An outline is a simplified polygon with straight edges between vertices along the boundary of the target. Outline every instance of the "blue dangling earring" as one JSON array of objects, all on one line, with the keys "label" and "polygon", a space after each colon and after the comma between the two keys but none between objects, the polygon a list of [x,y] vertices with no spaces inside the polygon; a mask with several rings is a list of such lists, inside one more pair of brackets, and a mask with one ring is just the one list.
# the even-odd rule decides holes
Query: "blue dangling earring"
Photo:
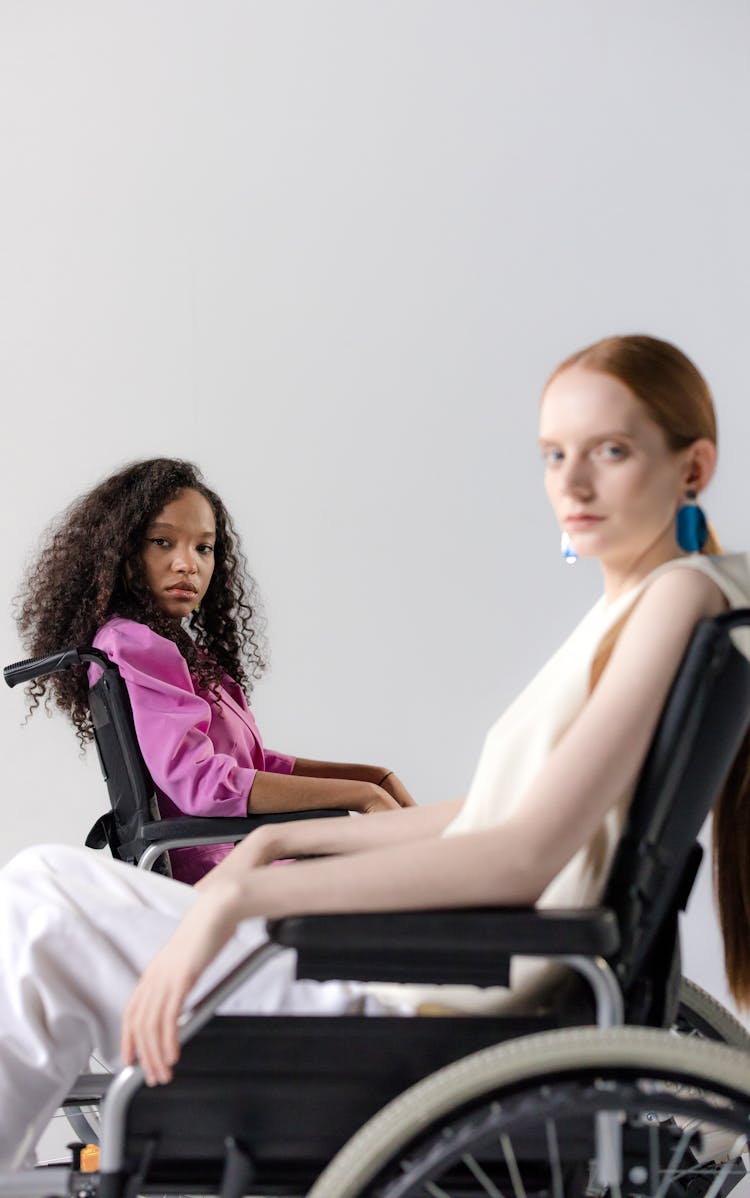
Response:
[{"label": "blue dangling earring", "polygon": [[563,531],[561,538],[561,553],[566,564],[575,564],[578,556],[574,549],[569,535]]},{"label": "blue dangling earring", "polygon": [[688,553],[700,552],[707,540],[708,530],[705,514],[697,502],[697,492],[693,490],[686,491],[685,502],[678,510],[676,531],[678,544],[682,550]]}]

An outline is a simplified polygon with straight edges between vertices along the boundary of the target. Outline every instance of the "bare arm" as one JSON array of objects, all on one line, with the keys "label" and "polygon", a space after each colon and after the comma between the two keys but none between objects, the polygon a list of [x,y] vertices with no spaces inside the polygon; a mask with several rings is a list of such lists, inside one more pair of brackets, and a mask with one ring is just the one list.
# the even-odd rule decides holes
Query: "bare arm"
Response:
[{"label": "bare arm", "polygon": [[663,703],[696,621],[726,607],[718,588],[702,574],[666,572],[647,589],[623,630],[604,673],[582,712],[555,748],[514,816],[490,830],[442,839],[429,838],[418,844],[396,844],[320,861],[301,862],[285,869],[263,868],[226,879],[201,897],[165,948],[145,971],[125,1014],[122,1050],[127,1061],[137,1054],[151,1081],[166,1080],[177,1054],[176,1022],[184,996],[242,919],[255,914],[269,916],[501,904],[533,904],[558,871],[588,839],[639,772]]},{"label": "bare arm", "polygon": [[728,608],[725,597],[713,581],[698,571],[675,569],[660,576],[643,593],[619,637],[609,661],[583,711],[554,750],[547,765],[526,794],[518,830],[528,853],[545,867],[539,873],[539,894],[600,825],[605,814],[637,780],[670,688],[696,623],[702,618],[715,616]]},{"label": "bare arm", "polygon": [[292,773],[296,776],[315,778],[346,779],[369,782],[377,784],[390,772],[384,767],[375,765],[333,762],[297,757]]},{"label": "bare arm", "polygon": [[266,771],[257,771],[248,798],[248,813],[252,815],[273,812],[318,809],[345,809],[367,814],[400,809],[397,801],[374,782],[341,778],[313,777],[303,777]]},{"label": "bare arm", "polygon": [[206,890],[230,877],[240,877],[250,869],[283,858],[352,854],[396,844],[405,844],[439,836],[460,810],[464,799],[455,799],[403,810],[394,820],[395,811],[373,814],[367,820],[355,819],[345,820],[317,819],[265,824],[250,834],[228,857],[197,883],[196,890]]},{"label": "bare arm", "polygon": [[309,778],[344,779],[373,783],[386,791],[402,807],[414,806],[414,800],[394,771],[381,766],[364,764],[330,762],[297,757],[292,771],[294,775]]}]

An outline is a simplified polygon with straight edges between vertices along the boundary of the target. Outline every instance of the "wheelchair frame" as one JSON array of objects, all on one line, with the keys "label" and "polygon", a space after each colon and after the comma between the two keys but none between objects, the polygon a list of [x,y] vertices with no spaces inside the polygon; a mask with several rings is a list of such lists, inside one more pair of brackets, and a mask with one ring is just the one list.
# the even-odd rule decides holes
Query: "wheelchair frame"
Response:
[{"label": "wheelchair frame", "polygon": [[[750,664],[732,644],[731,631],[750,624],[750,609],[699,623],[670,692],[638,784],[600,909],[570,911],[494,909],[294,918],[268,924],[269,939],[208,994],[181,1022],[182,1057],[171,1085],[148,1091],[138,1065],[117,1074],[103,1103],[101,1173],[92,1181],[70,1170],[46,1170],[0,1179],[0,1194],[94,1193],[104,1198],[129,1198],[138,1193],[193,1192],[239,1198],[246,1194],[304,1194],[311,1198],[408,1198],[419,1193],[443,1198],[435,1169],[463,1169],[460,1195],[613,1195],[650,1193],[653,1198],[684,1194],[721,1198],[745,1170],[740,1161],[750,1132],[750,1068],[745,1050],[669,1034],[678,1006],[679,960],[678,917],[688,898],[701,856],[695,839],[733,764],[750,722]],[[228,996],[278,952],[295,948],[300,978],[506,984],[513,955],[552,957],[578,969],[594,989],[597,1028],[583,1027],[590,1010],[562,987],[545,1009],[523,1016],[422,1019],[383,1017],[213,1017]],[[725,1162],[682,1167],[696,1152],[685,1122],[692,1117],[703,1130],[714,1120],[739,1135]],[[312,1140],[304,1124],[328,1130],[342,1141],[295,1170],[272,1152]],[[561,1123],[577,1132],[576,1118],[591,1117],[592,1135],[551,1148],[548,1111],[570,1094]],[[376,1107],[358,1130],[352,1127],[352,1095],[365,1106],[368,1095],[347,1083],[365,1057]],[[214,1138],[206,1156],[197,1156],[195,1124],[181,1126],[196,1100]],[[522,1141],[529,1159],[514,1156],[507,1128],[537,1119],[540,1131]],[[471,1151],[478,1143],[505,1180],[504,1191]],[[292,1080],[300,1097],[293,1111],[275,1110],[275,1095],[291,1093]],[[327,1076],[304,1074],[306,1053],[319,1064],[322,1052]],[[744,1038],[726,1011],[718,1032]],[[238,1060],[244,1050],[253,1052],[256,1076]],[[433,1064],[415,1078],[410,1056]],[[289,1066],[289,1043],[302,1061],[298,1071]],[[329,1106],[323,1119],[320,1106],[328,1082]],[[702,1024],[712,1030],[711,1003]]]}]

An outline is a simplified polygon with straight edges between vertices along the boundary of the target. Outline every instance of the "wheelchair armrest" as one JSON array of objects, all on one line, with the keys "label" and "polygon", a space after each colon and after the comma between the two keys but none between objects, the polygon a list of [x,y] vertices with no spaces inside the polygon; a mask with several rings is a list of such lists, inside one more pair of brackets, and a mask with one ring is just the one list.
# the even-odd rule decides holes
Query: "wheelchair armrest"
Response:
[{"label": "wheelchair armrest", "polygon": [[605,908],[566,910],[524,908],[485,908],[349,915],[292,917],[268,923],[269,937],[277,944],[298,950],[297,976],[316,980],[343,979],[373,981],[473,984],[483,986],[508,984],[511,956],[526,955],[548,958],[573,955],[610,957],[619,946],[619,930],[614,912]]},{"label": "wheelchair armrest", "polygon": [[79,1075],[75,1082],[68,1091],[62,1106],[79,1106],[92,1105],[102,1101],[113,1080],[113,1075],[109,1073],[88,1073]]},{"label": "wheelchair armrest", "polygon": [[256,828],[264,824],[306,819],[348,816],[349,812],[342,809],[313,809],[297,811],[271,812],[256,816],[240,817],[193,817],[171,818],[148,822],[143,825],[141,835],[144,843],[154,844],[179,839],[192,839],[204,835],[208,837],[223,836],[228,841],[244,837]]}]

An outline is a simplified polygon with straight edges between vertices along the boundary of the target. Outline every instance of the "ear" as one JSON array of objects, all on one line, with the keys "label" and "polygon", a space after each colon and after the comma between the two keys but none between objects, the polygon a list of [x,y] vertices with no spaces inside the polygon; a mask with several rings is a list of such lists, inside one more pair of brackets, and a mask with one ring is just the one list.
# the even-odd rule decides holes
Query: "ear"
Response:
[{"label": "ear", "polygon": [[712,478],[716,467],[717,457],[717,449],[715,444],[707,438],[700,438],[691,444],[685,452],[683,479],[685,490],[693,490],[699,493],[706,489]]}]

